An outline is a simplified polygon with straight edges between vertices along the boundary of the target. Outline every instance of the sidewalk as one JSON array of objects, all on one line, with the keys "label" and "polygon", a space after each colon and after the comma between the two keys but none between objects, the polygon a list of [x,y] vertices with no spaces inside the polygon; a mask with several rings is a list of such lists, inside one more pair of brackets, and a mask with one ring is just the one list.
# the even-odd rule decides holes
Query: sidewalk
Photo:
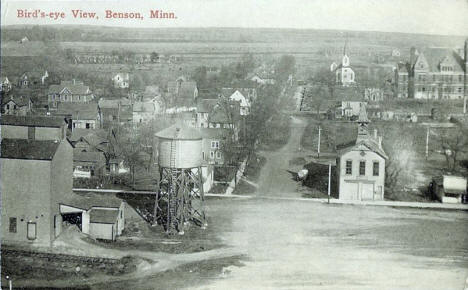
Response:
[{"label": "sidewalk", "polygon": [[[415,208],[436,209],[459,210],[468,210],[468,204],[460,204],[434,203],[414,202],[392,201],[358,201],[346,200],[330,199],[330,203],[339,204],[366,205],[375,206],[405,207]],[[322,199],[321,198],[322,202],[327,202],[327,199]]]}]

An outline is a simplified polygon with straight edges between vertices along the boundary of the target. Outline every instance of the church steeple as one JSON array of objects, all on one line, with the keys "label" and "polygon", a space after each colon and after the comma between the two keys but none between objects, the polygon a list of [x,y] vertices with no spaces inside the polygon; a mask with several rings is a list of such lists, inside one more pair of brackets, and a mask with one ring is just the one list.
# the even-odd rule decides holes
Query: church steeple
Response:
[{"label": "church steeple", "polygon": [[366,107],[363,103],[360,108],[359,116],[357,121],[358,125],[358,131],[357,142],[361,141],[361,140],[369,138],[368,125],[371,122],[368,118],[366,110]]},{"label": "church steeple", "polygon": [[344,67],[348,67],[349,65],[349,58],[347,54],[348,39],[346,39],[343,50],[342,65]]}]

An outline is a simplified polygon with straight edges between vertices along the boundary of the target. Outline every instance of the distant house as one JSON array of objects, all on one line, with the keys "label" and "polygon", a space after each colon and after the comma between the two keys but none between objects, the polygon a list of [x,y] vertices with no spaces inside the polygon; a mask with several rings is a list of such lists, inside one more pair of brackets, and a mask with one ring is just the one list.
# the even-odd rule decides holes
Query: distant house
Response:
[{"label": "distant house", "polygon": [[368,101],[377,102],[383,101],[384,99],[384,92],[382,89],[376,88],[366,88],[364,91],[364,99]]},{"label": "distant house", "polygon": [[129,123],[133,121],[133,112],[132,105],[129,99],[124,98],[120,99],[107,99],[101,98],[98,103],[99,109],[101,113],[102,118],[102,122],[103,128],[108,128],[114,125],[118,124],[122,125],[126,123]]},{"label": "distant house", "polygon": [[120,199],[112,195],[106,195],[104,198],[102,194],[88,192],[79,195],[77,194],[61,201],[59,204],[59,209],[64,221],[77,225],[83,233],[92,237],[92,238],[111,241],[115,241],[117,237],[121,235],[125,227],[125,221],[126,207],[124,202]]},{"label": "distant house", "polygon": [[57,107],[59,103],[63,103],[67,102],[72,103],[86,103],[90,102],[95,98],[89,87],[84,85],[83,82],[73,80],[71,81],[62,81],[60,85],[50,85],[48,92],[48,101],[51,107]]},{"label": "distant house", "polygon": [[113,83],[115,88],[129,88],[129,79],[130,81],[129,73],[117,73],[112,79]]},{"label": "distant house", "polygon": [[229,100],[234,101],[239,103],[240,109],[240,114],[241,116],[245,116],[250,114],[251,105],[252,101],[256,99],[256,90],[254,89],[233,89],[223,88],[222,91],[223,96],[227,97]]},{"label": "distant house", "polygon": [[28,71],[30,72],[25,72],[19,76],[16,82],[17,87],[21,88],[25,88],[29,87],[33,85],[44,85],[46,84],[46,80],[49,76],[48,72],[46,71]]},{"label": "distant house", "polygon": [[109,144],[107,137],[107,133],[103,129],[97,130],[83,129],[77,128],[73,132],[69,139],[74,148],[81,151],[92,152],[106,152]]},{"label": "distant house", "polygon": [[96,176],[100,176],[104,175],[105,171],[105,157],[102,152],[92,151],[84,151],[80,148],[75,148],[73,151],[73,178],[90,178]]},{"label": "distant house", "polygon": [[6,138],[17,139],[42,140],[63,140],[66,136],[67,124],[64,118],[56,117],[34,116],[25,116],[5,115],[0,119],[1,125],[1,135],[2,139]]},{"label": "distant house", "polygon": [[230,134],[229,130],[220,128],[200,128],[199,130],[202,137],[202,159],[205,164],[220,165],[224,165],[223,143],[227,137],[228,139]]},{"label": "distant house", "polygon": [[175,81],[169,81],[167,87],[167,91],[169,98],[172,98],[175,105],[182,105],[189,106],[193,105],[198,95],[197,83],[193,81],[187,81],[182,78],[180,78]]},{"label": "distant house", "polygon": [[28,36],[27,38],[26,36],[22,38],[19,42],[19,43],[23,44],[21,43],[25,43],[29,42]]},{"label": "distant house", "polygon": [[31,98],[22,96],[18,97],[11,96],[2,99],[2,113],[8,115],[17,115],[24,116],[28,114],[32,111],[33,107],[33,103],[31,99]]},{"label": "distant house", "polygon": [[197,101],[196,118],[196,126],[199,128],[208,128],[209,124],[209,115],[212,111],[214,107],[218,104],[218,99],[198,99]]},{"label": "distant house", "polygon": [[12,85],[8,78],[3,76],[0,85],[0,92],[8,92],[12,89]]},{"label": "distant house", "polygon": [[157,110],[156,105],[156,103],[150,102],[135,102],[133,105],[133,124],[136,125],[149,122],[155,118]]},{"label": "distant house", "polygon": [[53,111],[53,114],[57,116],[62,116],[68,119],[69,123],[71,123],[71,127],[72,131],[78,128],[85,129],[99,129],[101,126],[101,115],[99,111],[98,106],[96,102],[92,102],[88,103],[59,103],[56,111]]},{"label": "distant house", "polygon": [[401,55],[400,50],[399,50],[396,48],[394,48],[391,53],[391,56],[394,57],[400,57]]},{"label": "distant house", "polygon": [[458,203],[467,202],[467,178],[463,177],[445,175],[443,176],[434,177],[430,185],[430,190],[434,197],[443,203]]},{"label": "distant house", "polygon": [[0,169],[1,178],[0,183],[2,191],[1,235],[3,244],[19,245],[20,244],[50,246],[54,239],[61,233],[62,217],[59,211],[58,204],[63,197],[72,192],[72,147],[66,139],[60,140],[41,140],[13,139],[3,138],[1,146]]},{"label": "distant house", "polygon": [[124,160],[119,158],[114,158],[109,160],[109,173],[112,175],[126,174],[127,173],[130,171],[129,167],[124,164]]},{"label": "distant house", "polygon": [[250,76],[249,79],[250,80],[258,84],[265,85],[272,85],[276,82],[274,78],[266,73],[267,72],[258,72],[260,73],[256,73]]},{"label": "distant house", "polygon": [[341,144],[337,146],[338,157],[336,162],[339,193],[339,199],[348,200],[384,200],[385,167],[385,163],[388,158],[382,147],[381,139],[377,137],[376,131],[374,136],[369,136],[368,127],[369,120],[366,113],[365,107],[362,106],[358,121],[358,131],[357,138],[349,144]]}]

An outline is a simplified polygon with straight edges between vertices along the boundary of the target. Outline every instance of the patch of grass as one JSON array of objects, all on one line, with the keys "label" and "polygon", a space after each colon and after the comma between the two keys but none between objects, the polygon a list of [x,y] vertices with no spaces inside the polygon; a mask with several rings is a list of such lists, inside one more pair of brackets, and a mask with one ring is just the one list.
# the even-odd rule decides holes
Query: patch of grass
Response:
[{"label": "patch of grass", "polygon": [[244,194],[250,194],[255,193],[257,188],[254,186],[241,179],[236,186],[235,191],[234,189],[233,194],[243,195]]}]

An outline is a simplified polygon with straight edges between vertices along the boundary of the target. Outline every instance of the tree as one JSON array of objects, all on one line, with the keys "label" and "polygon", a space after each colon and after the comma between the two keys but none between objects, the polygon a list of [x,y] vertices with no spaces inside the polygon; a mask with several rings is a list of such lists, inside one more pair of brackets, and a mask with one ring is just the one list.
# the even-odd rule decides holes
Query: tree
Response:
[{"label": "tree", "polygon": [[150,59],[152,63],[154,63],[158,61],[159,61],[159,54],[155,52],[152,52],[150,55]]},{"label": "tree", "polygon": [[290,77],[288,76],[295,73],[295,68],[296,62],[294,56],[290,55],[283,55],[276,64],[275,66],[275,70],[276,80],[279,82],[283,82],[285,81]]},{"label": "tree", "polygon": [[445,156],[447,169],[451,171],[457,170],[459,164],[460,158],[463,154],[468,152],[468,138],[467,136],[468,132],[467,128],[462,125],[458,123],[455,129],[446,130],[440,133],[437,138],[441,148],[442,154]]}]

